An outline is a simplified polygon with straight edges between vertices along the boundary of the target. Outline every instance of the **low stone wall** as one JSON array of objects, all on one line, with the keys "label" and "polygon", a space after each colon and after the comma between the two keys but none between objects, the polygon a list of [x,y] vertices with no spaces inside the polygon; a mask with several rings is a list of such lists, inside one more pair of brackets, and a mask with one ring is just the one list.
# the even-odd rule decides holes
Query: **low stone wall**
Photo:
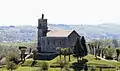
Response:
[{"label": "low stone wall", "polygon": [[55,58],[55,56],[56,58],[58,54],[56,53],[37,53],[35,57],[36,60],[51,60]]}]

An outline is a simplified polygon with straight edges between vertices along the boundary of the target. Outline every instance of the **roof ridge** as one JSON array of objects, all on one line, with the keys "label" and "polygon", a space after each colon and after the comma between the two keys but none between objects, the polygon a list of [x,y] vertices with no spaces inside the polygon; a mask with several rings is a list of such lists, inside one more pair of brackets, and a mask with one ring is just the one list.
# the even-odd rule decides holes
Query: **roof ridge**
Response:
[{"label": "roof ridge", "polygon": [[75,30],[52,30],[46,34],[48,35],[46,36],[51,37],[67,37]]}]

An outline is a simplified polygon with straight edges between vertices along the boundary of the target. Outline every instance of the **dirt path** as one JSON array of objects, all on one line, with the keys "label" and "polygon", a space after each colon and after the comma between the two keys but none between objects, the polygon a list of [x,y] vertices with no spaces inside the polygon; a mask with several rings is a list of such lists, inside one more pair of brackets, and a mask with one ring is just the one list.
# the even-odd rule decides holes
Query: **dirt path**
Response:
[{"label": "dirt path", "polygon": [[110,61],[115,62],[119,62],[115,60],[108,60],[98,56],[96,57],[98,58],[105,61],[112,62]]}]

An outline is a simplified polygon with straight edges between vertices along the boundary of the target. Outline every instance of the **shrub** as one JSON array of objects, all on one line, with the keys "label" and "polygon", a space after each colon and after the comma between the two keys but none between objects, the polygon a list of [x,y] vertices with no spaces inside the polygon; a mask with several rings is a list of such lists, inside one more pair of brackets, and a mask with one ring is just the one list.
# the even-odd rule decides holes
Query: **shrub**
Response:
[{"label": "shrub", "polygon": [[63,71],[71,71],[70,66],[68,64],[64,66]]},{"label": "shrub", "polygon": [[58,62],[57,63],[60,65],[61,69],[65,66],[64,60],[60,59],[56,61]]},{"label": "shrub", "polygon": [[12,70],[11,71],[16,69],[17,68],[19,67],[13,62],[8,62],[6,67],[8,70]]},{"label": "shrub", "polygon": [[10,69],[11,71],[17,68],[18,66],[17,65],[19,61],[18,60],[18,56],[12,52],[9,52],[6,57],[6,65],[7,69]]},{"label": "shrub", "polygon": [[46,62],[42,62],[41,65],[41,69],[45,71],[48,70],[49,66],[50,65]]},{"label": "shrub", "polygon": [[94,65],[91,69],[91,71],[95,71],[96,69],[96,67]]},{"label": "shrub", "polygon": [[115,55],[115,49],[110,47],[108,48],[106,48],[105,53],[105,58],[108,59],[113,59],[113,58]]}]

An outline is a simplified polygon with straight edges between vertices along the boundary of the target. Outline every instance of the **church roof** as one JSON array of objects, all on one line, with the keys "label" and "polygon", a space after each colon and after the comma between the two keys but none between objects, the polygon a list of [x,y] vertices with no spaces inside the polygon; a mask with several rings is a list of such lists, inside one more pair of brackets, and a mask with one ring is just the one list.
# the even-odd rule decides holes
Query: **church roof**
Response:
[{"label": "church roof", "polygon": [[73,31],[64,30],[52,30],[47,33],[47,37],[67,37],[74,31],[72,30]]}]

